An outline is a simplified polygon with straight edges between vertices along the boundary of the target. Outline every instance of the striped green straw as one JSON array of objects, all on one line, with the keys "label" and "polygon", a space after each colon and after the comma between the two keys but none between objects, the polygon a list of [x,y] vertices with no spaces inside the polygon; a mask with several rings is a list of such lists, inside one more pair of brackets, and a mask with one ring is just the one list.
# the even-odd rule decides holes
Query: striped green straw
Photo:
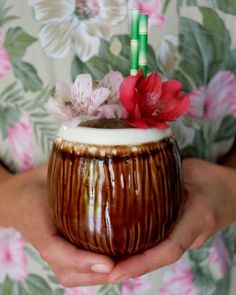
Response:
[{"label": "striped green straw", "polygon": [[136,76],[135,75],[137,74],[138,70],[138,57],[139,39],[139,19],[140,15],[139,13],[139,9],[135,8],[133,9],[132,9],[131,28],[131,41],[130,48],[131,46],[130,59],[130,75]]},{"label": "striped green straw", "polygon": [[148,15],[146,14],[140,14],[139,25],[139,40],[138,59],[138,68],[143,70],[144,74],[145,78],[147,74],[147,63],[148,45]]}]

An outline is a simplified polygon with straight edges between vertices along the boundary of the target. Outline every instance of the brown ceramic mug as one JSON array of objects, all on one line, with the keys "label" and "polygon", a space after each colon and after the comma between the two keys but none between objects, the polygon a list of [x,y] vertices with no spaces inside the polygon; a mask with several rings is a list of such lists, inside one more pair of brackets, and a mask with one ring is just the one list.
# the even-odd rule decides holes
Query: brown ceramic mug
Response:
[{"label": "brown ceramic mug", "polygon": [[184,202],[181,160],[176,142],[169,129],[162,131],[151,129],[146,130],[133,128],[123,129],[103,129],[83,127],[71,128],[63,126],[60,130],[58,136],[54,142],[49,165],[48,176],[49,204],[54,222],[59,231],[71,242],[81,248],[91,251],[115,257],[125,256],[141,252],[155,245],[165,238],[173,228]]}]

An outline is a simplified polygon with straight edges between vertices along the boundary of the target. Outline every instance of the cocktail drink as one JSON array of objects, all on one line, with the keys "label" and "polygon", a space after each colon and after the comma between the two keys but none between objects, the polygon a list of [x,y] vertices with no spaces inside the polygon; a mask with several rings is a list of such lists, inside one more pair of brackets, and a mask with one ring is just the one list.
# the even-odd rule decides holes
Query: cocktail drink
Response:
[{"label": "cocktail drink", "polygon": [[49,204],[54,222],[58,229],[67,239],[80,248],[115,257],[119,257],[138,253],[155,245],[164,239],[173,228],[184,203],[184,199],[181,161],[178,148],[170,128],[159,130],[152,128],[147,129],[129,128],[112,129],[108,128],[77,127],[73,128],[62,126],[57,137],[54,142],[48,172]]}]

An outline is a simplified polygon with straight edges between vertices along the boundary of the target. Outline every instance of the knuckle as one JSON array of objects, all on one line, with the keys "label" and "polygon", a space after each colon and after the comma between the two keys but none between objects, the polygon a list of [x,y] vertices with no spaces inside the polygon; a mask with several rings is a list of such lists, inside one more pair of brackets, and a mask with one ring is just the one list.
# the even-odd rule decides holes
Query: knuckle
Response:
[{"label": "knuckle", "polygon": [[45,248],[40,251],[40,255],[42,258],[44,260],[48,262],[51,260],[51,254],[49,250],[47,249],[49,248]]},{"label": "knuckle", "polygon": [[58,272],[56,275],[57,278],[59,282],[62,286],[66,288],[70,288],[71,286],[70,282],[67,275],[63,272]]}]

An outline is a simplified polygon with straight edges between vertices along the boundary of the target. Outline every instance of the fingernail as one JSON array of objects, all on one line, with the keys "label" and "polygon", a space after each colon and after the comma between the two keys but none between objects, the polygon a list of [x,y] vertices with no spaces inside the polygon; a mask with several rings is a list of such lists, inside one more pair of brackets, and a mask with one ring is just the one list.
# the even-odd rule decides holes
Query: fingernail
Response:
[{"label": "fingernail", "polygon": [[126,280],[130,278],[127,276],[123,276],[121,277],[120,277],[114,280],[116,283],[121,283]]},{"label": "fingernail", "polygon": [[109,273],[111,271],[111,267],[109,265],[103,264],[95,264],[91,266],[91,271],[98,273]]}]

